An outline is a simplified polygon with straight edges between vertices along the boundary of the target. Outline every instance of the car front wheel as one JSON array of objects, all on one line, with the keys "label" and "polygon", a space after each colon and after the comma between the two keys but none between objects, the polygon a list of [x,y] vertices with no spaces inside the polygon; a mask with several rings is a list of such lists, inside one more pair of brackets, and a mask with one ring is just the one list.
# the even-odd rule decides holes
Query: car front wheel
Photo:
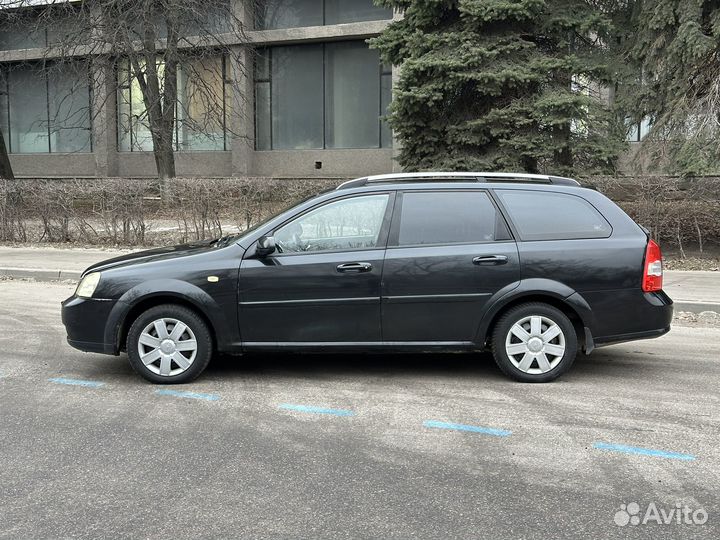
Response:
[{"label": "car front wheel", "polygon": [[570,368],[577,354],[577,336],[573,324],[563,312],[553,306],[542,303],[528,303],[514,307],[502,316],[495,328],[492,339],[492,351],[496,362],[502,371],[511,378],[524,382],[548,382],[557,378]]},{"label": "car front wheel", "polygon": [[172,384],[189,382],[197,377],[206,367],[212,355],[212,338],[206,323],[194,311],[179,305],[167,304],[151,308],[141,314],[131,325],[127,338],[127,350],[130,363],[134,370],[144,378],[154,383]]}]

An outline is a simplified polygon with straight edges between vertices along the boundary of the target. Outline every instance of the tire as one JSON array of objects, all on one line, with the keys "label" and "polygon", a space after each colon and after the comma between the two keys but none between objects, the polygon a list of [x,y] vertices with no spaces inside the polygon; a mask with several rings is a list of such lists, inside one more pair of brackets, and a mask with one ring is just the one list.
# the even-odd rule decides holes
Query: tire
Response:
[{"label": "tire", "polygon": [[503,315],[495,326],[492,337],[492,351],[495,361],[502,372],[511,378],[523,382],[549,382],[559,377],[569,369],[575,360],[578,348],[578,342],[575,329],[571,321],[562,311],[548,304],[537,302],[533,302],[516,306]]},{"label": "tire", "polygon": [[207,366],[211,358],[213,349],[211,334],[207,325],[197,313],[183,306],[172,304],[163,304],[149,309],[138,316],[132,324],[128,333],[126,347],[130,363],[134,371],[150,382],[162,384],[174,384],[190,382],[199,376]]}]

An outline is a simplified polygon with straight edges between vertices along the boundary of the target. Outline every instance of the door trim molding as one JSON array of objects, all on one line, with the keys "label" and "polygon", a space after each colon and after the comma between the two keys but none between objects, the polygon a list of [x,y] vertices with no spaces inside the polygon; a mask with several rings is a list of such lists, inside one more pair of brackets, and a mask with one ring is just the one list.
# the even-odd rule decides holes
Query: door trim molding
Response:
[{"label": "door trim molding", "polygon": [[240,306],[248,307],[257,306],[264,306],[283,305],[287,306],[300,305],[312,305],[317,304],[319,305],[337,303],[350,303],[371,304],[380,303],[380,297],[349,297],[347,298],[327,298],[307,299],[285,300],[251,301],[239,302]]},{"label": "door trim molding", "polygon": [[383,303],[391,303],[395,304],[402,303],[429,302],[427,301],[443,302],[454,301],[459,302],[468,301],[472,301],[478,298],[487,297],[491,296],[492,293],[466,293],[464,294],[440,294],[418,295],[405,295],[383,296],[382,299]]}]

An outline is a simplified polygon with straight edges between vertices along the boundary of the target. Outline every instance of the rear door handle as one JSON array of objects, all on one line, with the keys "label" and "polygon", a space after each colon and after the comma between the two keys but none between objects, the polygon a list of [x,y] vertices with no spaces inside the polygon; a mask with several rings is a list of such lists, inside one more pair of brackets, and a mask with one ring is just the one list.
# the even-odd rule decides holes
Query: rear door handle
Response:
[{"label": "rear door handle", "polygon": [[372,270],[372,264],[365,262],[355,262],[351,263],[340,264],[336,268],[337,272],[344,273],[357,273],[368,272]]},{"label": "rear door handle", "polygon": [[489,255],[487,256],[477,256],[472,259],[473,264],[478,265],[500,265],[508,263],[508,257],[504,255]]}]

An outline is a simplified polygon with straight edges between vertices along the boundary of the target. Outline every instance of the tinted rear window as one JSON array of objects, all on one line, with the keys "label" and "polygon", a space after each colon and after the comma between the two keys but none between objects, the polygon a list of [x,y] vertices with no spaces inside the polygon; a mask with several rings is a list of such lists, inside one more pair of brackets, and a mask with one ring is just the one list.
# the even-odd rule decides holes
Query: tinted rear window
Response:
[{"label": "tinted rear window", "polygon": [[487,193],[480,191],[452,191],[424,192],[407,192],[403,194],[402,207],[399,230],[398,244],[402,246],[428,244],[479,243],[510,238],[504,222],[497,212]]},{"label": "tinted rear window", "polygon": [[511,190],[499,190],[497,191],[518,231],[521,240],[584,239],[609,237],[612,231],[611,226],[594,206],[581,197],[569,194],[554,192]]}]

